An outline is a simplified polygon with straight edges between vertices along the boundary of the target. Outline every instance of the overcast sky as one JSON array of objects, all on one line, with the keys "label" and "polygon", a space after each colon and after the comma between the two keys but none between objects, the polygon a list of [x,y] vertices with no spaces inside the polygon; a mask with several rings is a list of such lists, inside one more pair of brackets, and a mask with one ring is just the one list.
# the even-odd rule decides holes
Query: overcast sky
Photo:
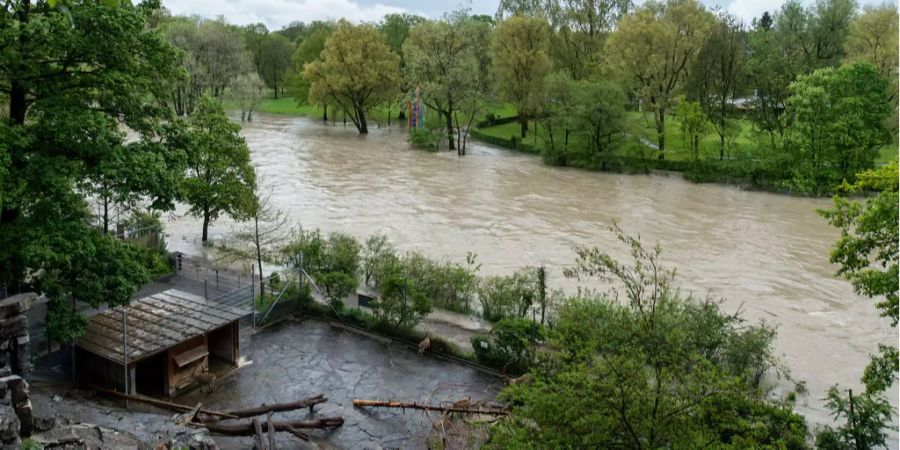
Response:
[{"label": "overcast sky", "polygon": [[[174,14],[182,15],[198,15],[211,18],[222,15],[230,22],[241,25],[262,22],[271,30],[278,29],[293,21],[306,21],[346,18],[352,21],[377,21],[386,14],[397,12],[408,12],[435,18],[440,17],[443,13],[457,8],[460,0],[259,0],[163,0],[163,4]],[[720,6],[748,22],[763,12],[777,10],[785,0],[701,0],[710,8]],[[475,0],[471,5],[472,13],[493,15],[496,11],[499,0]],[[861,0],[862,4],[879,3],[883,0]],[[805,0],[806,4],[812,0]]]}]

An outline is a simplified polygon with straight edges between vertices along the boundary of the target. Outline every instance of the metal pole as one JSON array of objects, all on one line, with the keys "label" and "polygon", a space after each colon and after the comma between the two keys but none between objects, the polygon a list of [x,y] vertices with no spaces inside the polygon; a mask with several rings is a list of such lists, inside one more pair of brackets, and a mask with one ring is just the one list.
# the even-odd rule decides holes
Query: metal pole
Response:
[{"label": "metal pole", "polygon": [[408,341],[409,340],[407,324],[407,300],[408,280],[406,276],[404,276],[403,298],[402,319],[402,324],[404,332],[405,339]]},{"label": "metal pole", "polygon": [[252,321],[252,327],[256,329],[256,315],[255,292],[255,267],[251,265],[251,299]]},{"label": "metal pole", "polygon": [[303,274],[304,272],[304,255],[301,250],[300,255],[299,274],[298,272],[299,278],[299,295],[302,297],[305,293],[303,288],[304,286]]},{"label": "metal pole", "polygon": [[208,280],[204,279],[204,297],[205,299],[209,299],[208,290]]},{"label": "metal pole", "polygon": [[[122,327],[123,349],[124,384],[124,392],[126,395],[130,394],[129,389],[129,381],[128,358],[127,333],[127,313],[126,308],[123,304],[122,309]],[[125,402],[126,410],[128,407],[128,400],[125,396]]]}]

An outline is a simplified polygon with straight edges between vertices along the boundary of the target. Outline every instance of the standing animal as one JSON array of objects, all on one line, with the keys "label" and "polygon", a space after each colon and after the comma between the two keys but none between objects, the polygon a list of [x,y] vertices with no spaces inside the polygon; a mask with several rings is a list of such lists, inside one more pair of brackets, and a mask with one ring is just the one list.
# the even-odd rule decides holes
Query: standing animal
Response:
[{"label": "standing animal", "polygon": [[534,378],[529,372],[519,377],[507,378],[504,381],[509,385],[530,385],[534,383]]},{"label": "standing animal", "polygon": [[208,394],[214,390],[217,377],[215,374],[208,372],[202,372],[195,375],[195,379],[199,382],[202,391],[205,387],[205,392]]},{"label": "standing animal", "polygon": [[425,351],[429,349],[431,344],[430,336],[426,336],[418,345],[418,352],[419,356],[423,355]]}]

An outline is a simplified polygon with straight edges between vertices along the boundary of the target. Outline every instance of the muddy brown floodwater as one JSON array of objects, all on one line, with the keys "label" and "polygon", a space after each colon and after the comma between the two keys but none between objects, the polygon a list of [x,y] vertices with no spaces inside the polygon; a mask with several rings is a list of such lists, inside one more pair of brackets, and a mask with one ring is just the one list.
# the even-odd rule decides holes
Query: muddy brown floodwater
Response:
[{"label": "muddy brown floodwater", "polygon": [[[749,321],[764,320],[779,327],[777,349],[797,380],[805,380],[809,393],[798,400],[798,410],[815,423],[829,421],[821,399],[834,382],[856,388],[869,352],[882,342],[896,342],[896,332],[877,313],[872,302],[855,294],[849,283],[834,276],[836,268],[828,262],[829,249],[839,234],[815,213],[817,208],[828,207],[831,201],[746,191],[730,186],[688,183],[676,175],[619,175],[547,167],[536,157],[473,143],[466,157],[412,150],[406,142],[405,128],[373,128],[367,136],[358,136],[353,127],[325,125],[316,120],[259,115],[243,131],[263,185],[271,188],[276,205],[290,212],[304,227],[347,232],[362,238],[376,232],[387,234],[399,248],[464,262],[467,251],[477,253],[484,274],[507,274],[525,266],[546,265],[554,286],[573,290],[573,281],[562,279],[561,268],[574,262],[573,245],[596,245],[616,255],[626,256],[607,227],[617,222],[628,234],[639,234],[645,242],[661,244],[665,264],[678,269],[678,282],[683,289],[724,298],[725,311],[741,310]],[[198,221],[180,216],[167,225],[171,249],[200,254]],[[213,239],[233,229],[227,220],[218,221],[211,231]],[[896,385],[889,394],[897,407]]]}]

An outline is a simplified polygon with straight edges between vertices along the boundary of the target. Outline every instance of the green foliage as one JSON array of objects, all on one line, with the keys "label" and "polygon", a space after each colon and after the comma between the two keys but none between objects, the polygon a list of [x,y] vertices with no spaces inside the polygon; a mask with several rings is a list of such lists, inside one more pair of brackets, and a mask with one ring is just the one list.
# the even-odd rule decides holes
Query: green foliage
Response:
[{"label": "green foliage", "polygon": [[831,68],[821,69],[809,75],[802,76],[790,86],[791,95],[787,104],[790,115],[793,119],[784,149],[794,171],[794,184],[799,186],[812,185],[813,189],[827,190],[844,180],[853,181],[856,173],[872,167],[880,147],[891,140],[884,122],[893,110],[884,95],[887,83],[870,64],[851,64],[835,69]]},{"label": "green foliage", "polygon": [[[856,184],[843,186],[842,190],[849,192],[876,191],[876,195],[866,200],[865,204],[839,196],[834,196],[834,209],[819,211],[831,225],[841,230],[841,235],[832,250],[829,260],[839,266],[838,274],[850,280],[858,294],[879,300],[876,304],[882,316],[890,319],[892,326],[897,327],[900,311],[898,300],[898,222],[898,164],[896,160],[882,168],[859,173]],[[896,381],[900,362],[897,346],[880,344],[877,353],[873,355],[862,376],[866,391],[854,397],[850,390],[845,398],[837,385],[829,389],[827,406],[836,420],[844,422],[834,427],[826,426],[817,431],[816,444],[821,448],[833,449],[854,448],[870,448],[885,445],[887,435],[886,431],[891,425],[893,410],[884,394]]]},{"label": "green foliage", "polygon": [[379,298],[371,305],[376,318],[401,329],[408,329],[414,327],[422,317],[431,312],[431,301],[423,293],[414,282],[410,283],[402,277],[402,273],[396,270],[379,283]]},{"label": "green foliage", "polygon": [[604,298],[576,298],[562,306],[532,372],[534,383],[508,386],[500,396],[514,404],[509,421],[493,429],[488,448],[602,448],[614,446],[634,448],[806,448],[806,427],[802,418],[791,411],[789,405],[767,400],[755,379],[757,374],[773,370],[773,333],[745,323],[738,316],[723,313],[715,303],[684,297],[672,284],[674,273],[659,265],[659,249],[645,249],[639,241],[619,233],[619,238],[630,250],[634,263],[624,264],[597,248],[578,248],[578,260],[566,275],[577,277],[598,277],[621,287],[613,292],[625,302]]},{"label": "green foliage", "polygon": [[850,390],[845,398],[837,386],[832,386],[827,393],[826,406],[836,420],[846,420],[843,424],[834,427],[829,425],[823,426],[816,431],[815,442],[817,448],[824,450],[837,450],[883,448],[887,446],[887,431],[892,419],[894,411],[889,401],[878,393],[865,392],[861,395],[853,395]]},{"label": "green foliage", "polygon": [[[0,83],[4,88],[0,129],[0,262],[0,284],[15,290],[42,292],[51,300],[48,333],[63,342],[79,335],[84,323],[69,306],[72,299],[96,306],[125,304],[149,277],[140,250],[100,232],[91,223],[86,197],[96,193],[108,205],[146,204],[157,208],[171,208],[183,167],[182,156],[163,131],[170,118],[167,109],[151,101],[167,96],[162,81],[177,74],[177,54],[146,22],[159,4],[110,6],[100,2],[81,2],[64,13],[43,3],[12,2],[0,14]],[[124,128],[130,130],[129,143],[125,145]]]},{"label": "green foliage", "polygon": [[684,145],[688,151],[693,161],[699,160],[699,142],[702,136],[706,134],[708,127],[708,123],[707,118],[701,107],[700,103],[696,102],[682,101],[675,107],[675,113],[680,119],[682,134],[685,140]]},{"label": "green foliage", "polygon": [[225,114],[220,104],[214,100],[207,97],[202,99],[196,112],[190,116],[178,133],[179,144],[186,150],[188,173],[181,185],[181,194],[183,201],[189,205],[189,213],[203,219],[202,241],[208,241],[208,225],[222,214],[237,218],[245,217],[253,201],[256,178],[254,169],[250,161],[250,153],[245,141],[239,134],[240,126],[231,122]]},{"label": "green foliage", "polygon": [[296,269],[306,271],[324,291],[332,306],[338,307],[348,295],[352,294],[358,285],[358,274],[360,270],[360,254],[362,247],[358,241],[351,235],[333,232],[324,239],[319,230],[310,231],[300,230],[297,236],[281,250],[287,263]]},{"label": "green foliage", "polygon": [[[495,84],[495,90],[501,98],[516,105],[519,117],[523,121],[535,115],[541,108],[544,86],[544,80],[551,68],[551,62],[549,56],[549,28],[545,19],[538,17],[529,17],[516,15],[498,23],[491,39],[490,49],[491,59],[491,71]],[[525,128],[523,127],[521,136],[525,138]]]},{"label": "green foliage", "polygon": [[471,342],[478,362],[502,371],[503,373],[518,374],[525,373],[535,362],[535,346],[544,338],[544,330],[542,326],[527,319],[504,319],[494,324],[488,336],[478,335],[472,337]]},{"label": "green foliage", "polygon": [[487,320],[494,322],[510,318],[524,318],[534,304],[539,295],[535,268],[524,268],[509,276],[495,276],[482,279],[478,286],[478,296],[481,306],[481,315]]},{"label": "green foliage", "polygon": [[366,117],[368,110],[391,99],[397,91],[399,75],[399,57],[393,53],[384,41],[383,35],[370,24],[354,25],[345,20],[340,20],[336,29],[327,39],[319,61],[312,61],[304,66],[304,77],[310,82],[309,101],[313,104],[332,104],[346,111],[361,134],[368,133]]},{"label": "green foliage", "polygon": [[439,143],[442,137],[441,133],[433,130],[421,128],[410,128],[408,135],[408,141],[414,146],[418,148],[434,151],[437,151]]}]

